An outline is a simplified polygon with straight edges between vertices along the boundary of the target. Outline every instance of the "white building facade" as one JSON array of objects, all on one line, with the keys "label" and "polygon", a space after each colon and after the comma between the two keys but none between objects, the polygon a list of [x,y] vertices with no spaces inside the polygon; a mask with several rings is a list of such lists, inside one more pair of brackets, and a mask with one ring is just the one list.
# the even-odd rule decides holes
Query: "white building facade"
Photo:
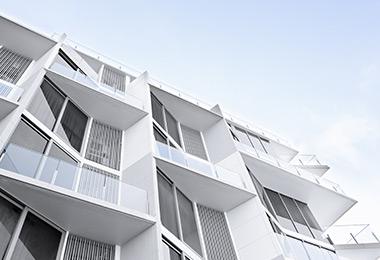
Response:
[{"label": "white building facade", "polygon": [[0,255],[2,259],[33,259],[156,260],[204,260],[338,259],[334,246],[321,234],[357,202],[344,193],[338,185],[327,180],[324,176],[329,167],[320,163],[315,156],[302,154],[282,139],[229,115],[220,105],[210,106],[149,77],[148,73],[138,73],[68,40],[64,34],[50,37],[5,17],[0,17]]}]

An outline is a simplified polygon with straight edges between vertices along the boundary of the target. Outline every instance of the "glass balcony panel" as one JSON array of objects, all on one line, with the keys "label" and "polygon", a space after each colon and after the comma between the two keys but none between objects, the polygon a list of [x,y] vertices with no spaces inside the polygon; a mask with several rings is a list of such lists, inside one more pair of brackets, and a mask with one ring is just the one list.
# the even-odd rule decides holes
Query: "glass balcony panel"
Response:
[{"label": "glass balcony panel", "polygon": [[109,177],[88,169],[82,168],[74,164],[48,156],[42,154],[14,144],[9,144],[0,161],[0,167],[7,170],[57,186],[94,198],[109,202],[121,206],[134,209],[145,213],[149,212],[146,191],[123,182],[117,179],[113,179]]},{"label": "glass balcony panel", "polygon": [[320,260],[326,260],[324,255],[321,249],[318,247],[314,245],[308,243],[304,243],[304,245],[311,259]]},{"label": "glass balcony panel", "polygon": [[187,158],[188,166],[193,169],[203,173],[211,177],[216,177],[214,172],[211,166],[208,162],[204,161],[201,160],[197,158],[193,158],[192,156],[188,156]]},{"label": "glass balcony panel", "polygon": [[60,161],[57,167],[57,175],[54,184],[60,187],[72,190],[75,188],[75,182],[77,179],[77,166],[63,161]]},{"label": "glass balcony panel", "polygon": [[43,155],[37,152],[31,151],[19,146],[14,144],[7,145],[6,151],[3,155],[2,159],[0,162],[0,167],[7,170],[29,177],[34,178],[38,168]]},{"label": "glass balcony panel", "polygon": [[308,255],[306,251],[302,241],[289,237],[287,237],[287,241],[289,242],[290,246],[292,249],[292,253],[294,257],[295,260],[300,260],[309,259]]},{"label": "glass balcony panel", "polygon": [[169,153],[169,146],[166,144],[160,142],[156,142],[156,152],[157,152],[159,156],[163,157],[163,158],[171,160]]},{"label": "glass balcony panel", "polygon": [[168,146],[168,147],[170,151],[170,156],[171,160],[179,164],[187,166],[186,160],[185,156],[183,152],[175,148]]}]

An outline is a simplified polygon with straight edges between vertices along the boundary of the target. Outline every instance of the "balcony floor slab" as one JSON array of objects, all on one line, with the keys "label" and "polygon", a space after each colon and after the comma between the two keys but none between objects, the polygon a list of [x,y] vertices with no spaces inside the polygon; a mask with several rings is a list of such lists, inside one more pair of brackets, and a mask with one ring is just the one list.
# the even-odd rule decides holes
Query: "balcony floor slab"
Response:
[{"label": "balcony floor slab", "polygon": [[63,229],[88,238],[112,244],[122,244],[145,230],[155,223],[155,219],[151,216],[131,209],[124,208],[83,195],[24,176],[0,169],[0,187],[7,192]]}]

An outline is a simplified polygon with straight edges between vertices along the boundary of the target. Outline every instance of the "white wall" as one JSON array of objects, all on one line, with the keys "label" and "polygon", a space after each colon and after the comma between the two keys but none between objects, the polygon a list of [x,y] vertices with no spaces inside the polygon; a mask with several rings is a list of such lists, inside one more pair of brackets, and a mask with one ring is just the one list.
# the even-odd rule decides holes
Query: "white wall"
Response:
[{"label": "white wall", "polygon": [[236,151],[234,143],[228,129],[225,120],[220,120],[208,129],[202,132],[211,162],[216,163],[224,159]]},{"label": "white wall", "polygon": [[240,260],[247,260],[258,259],[263,260],[282,259],[282,253],[274,233],[259,199],[258,196],[250,200],[227,212],[227,218],[235,245],[239,259]]},{"label": "white wall", "polygon": [[380,259],[380,244],[366,244],[368,245],[362,244],[364,245],[353,245],[341,246],[337,246],[337,250],[336,250],[339,257],[343,260],[343,259],[356,260],[375,260]]},{"label": "white wall", "polygon": [[160,236],[159,235],[158,224],[155,224],[123,245],[121,245],[120,256],[120,260],[157,260],[160,253],[160,249],[159,247],[161,244]]}]

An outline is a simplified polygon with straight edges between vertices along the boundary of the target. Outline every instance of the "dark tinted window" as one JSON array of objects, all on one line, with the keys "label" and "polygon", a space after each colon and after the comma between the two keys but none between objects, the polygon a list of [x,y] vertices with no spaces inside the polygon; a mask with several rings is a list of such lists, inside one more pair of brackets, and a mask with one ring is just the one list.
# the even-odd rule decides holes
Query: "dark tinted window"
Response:
[{"label": "dark tinted window", "polygon": [[43,123],[50,129],[52,130],[57,120],[63,105],[65,97],[45,78],[40,88],[38,88],[28,109],[36,118]]},{"label": "dark tinted window", "polygon": [[67,105],[60,123],[58,130],[58,134],[67,142],[78,151],[81,151],[82,143],[87,123],[87,116],[78,108],[70,101],[67,104]]}]

